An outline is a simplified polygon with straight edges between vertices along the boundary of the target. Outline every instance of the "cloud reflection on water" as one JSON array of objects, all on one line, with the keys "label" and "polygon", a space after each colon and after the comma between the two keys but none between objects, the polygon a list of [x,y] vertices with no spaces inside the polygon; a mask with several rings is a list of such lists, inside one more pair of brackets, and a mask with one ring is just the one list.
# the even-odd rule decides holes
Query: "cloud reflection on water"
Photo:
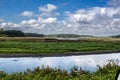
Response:
[{"label": "cloud reflection on water", "polygon": [[120,53],[113,53],[115,54],[110,54],[94,55],[85,55],[75,56],[59,57],[45,57],[41,58],[37,57],[31,58],[33,57],[19,58],[0,58],[0,71],[4,71],[8,73],[15,72],[23,72],[28,68],[32,70],[36,67],[39,67],[37,66],[41,67],[43,64],[45,67],[48,66],[52,68],[56,68],[60,67],[61,69],[65,69],[69,71],[70,71],[70,70],[73,66],[77,66],[80,67],[85,70],[89,70],[89,71],[93,72],[97,69],[97,65],[103,65],[107,63],[107,61],[112,59],[114,60],[119,59],[120,61]]}]

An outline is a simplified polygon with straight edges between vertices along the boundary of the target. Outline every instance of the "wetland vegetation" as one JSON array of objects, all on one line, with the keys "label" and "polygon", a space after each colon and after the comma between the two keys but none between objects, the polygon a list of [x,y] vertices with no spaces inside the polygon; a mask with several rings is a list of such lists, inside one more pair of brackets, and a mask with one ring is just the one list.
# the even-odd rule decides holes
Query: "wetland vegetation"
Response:
[{"label": "wetland vegetation", "polygon": [[115,78],[115,76],[117,72],[120,68],[120,66],[117,64],[120,63],[113,60],[112,60],[108,62],[109,63],[103,66],[98,66],[98,67],[97,71],[93,72],[91,72],[83,70],[80,68],[74,66],[71,70],[70,72],[65,71],[67,70],[62,70],[58,68],[55,69],[48,67],[45,68],[44,66],[40,68],[39,67],[34,69],[33,71],[28,69],[28,70],[23,73],[20,72],[16,73],[7,74],[7,73],[1,71],[0,74],[0,80],[14,80],[12,79],[17,80],[114,80]]},{"label": "wetland vegetation", "polygon": [[58,54],[73,52],[82,52],[99,51],[111,51],[118,50],[119,52],[120,48],[120,42],[118,41],[110,40],[112,41],[104,41],[105,39],[104,40],[98,39],[92,38],[94,39],[89,39],[73,40],[61,40],[45,38],[29,38],[31,37],[27,38],[28,37],[24,38],[25,37],[17,38],[10,38],[6,37],[2,38],[1,36],[0,41],[1,39],[0,44],[0,54],[8,54],[12,53],[14,54],[18,53],[23,54],[27,53],[28,54],[42,54],[47,53],[45,54],[50,54],[55,53],[53,54]]}]

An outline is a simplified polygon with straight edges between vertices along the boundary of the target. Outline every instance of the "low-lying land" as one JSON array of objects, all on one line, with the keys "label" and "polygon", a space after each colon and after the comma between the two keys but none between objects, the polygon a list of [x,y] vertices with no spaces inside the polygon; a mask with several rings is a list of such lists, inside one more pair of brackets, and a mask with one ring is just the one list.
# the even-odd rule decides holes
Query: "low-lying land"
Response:
[{"label": "low-lying land", "polygon": [[34,69],[33,71],[29,70],[28,70],[23,73],[19,72],[19,73],[6,74],[5,72],[0,72],[0,80],[115,80],[115,77],[117,72],[120,68],[120,66],[114,61],[110,61],[108,64],[103,66],[104,67],[98,66],[98,70],[96,72],[92,72],[92,73],[88,71],[83,70],[76,67],[73,67],[69,73],[65,70],[58,69],[54,69],[47,67],[46,69],[45,67],[39,68]]},{"label": "low-lying land", "polygon": [[17,57],[22,56],[20,57],[29,56],[57,56],[72,55],[95,54],[105,53],[118,52],[120,51],[120,39],[106,38],[82,38],[79,40],[67,40],[61,39],[63,40],[58,39],[42,38],[23,37],[1,37],[0,40],[0,57],[4,57],[6,56],[11,57],[9,56],[14,57],[14,56]]}]

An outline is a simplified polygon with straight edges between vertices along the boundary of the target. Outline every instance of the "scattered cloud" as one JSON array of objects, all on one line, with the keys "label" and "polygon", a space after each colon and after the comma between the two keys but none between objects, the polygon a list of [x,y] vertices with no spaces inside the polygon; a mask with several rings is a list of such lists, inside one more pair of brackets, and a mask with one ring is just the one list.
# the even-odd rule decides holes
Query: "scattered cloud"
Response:
[{"label": "scattered cloud", "polygon": [[57,10],[57,6],[52,4],[47,4],[43,6],[40,6],[39,8],[40,14],[37,16],[42,17],[46,17],[44,18],[54,16],[59,16],[61,14],[57,12],[54,11]]},{"label": "scattered cloud", "polygon": [[46,19],[38,19],[39,22],[43,23],[48,24],[56,22],[57,18],[54,18],[50,17]]},{"label": "scattered cloud", "polygon": [[33,13],[32,11],[23,11],[25,12],[21,13],[22,16],[30,17],[34,14]]},{"label": "scattered cloud", "polygon": [[20,27],[20,25],[15,23],[9,22],[5,23],[7,22],[4,22],[0,24],[0,28],[6,28],[4,29],[15,28]]},{"label": "scattered cloud", "polygon": [[21,21],[21,25],[32,25],[37,23],[38,22],[34,19],[29,19],[31,20],[25,20]]},{"label": "scattered cloud", "polygon": [[73,13],[67,12],[68,16],[68,17],[65,21],[66,24],[65,24],[68,28],[70,24],[70,26],[74,29],[72,30],[75,30],[75,32],[81,34],[81,33],[85,34],[89,34],[104,35],[108,35],[120,33],[119,31],[120,29],[120,23],[118,22],[120,19],[120,7],[116,8],[100,7],[92,7],[94,8],[86,9],[80,9],[76,11]]},{"label": "scattered cloud", "polygon": [[47,5],[41,7],[40,5],[39,10],[39,11],[44,12],[51,12],[57,9],[57,6],[56,6],[52,4],[47,4]]}]

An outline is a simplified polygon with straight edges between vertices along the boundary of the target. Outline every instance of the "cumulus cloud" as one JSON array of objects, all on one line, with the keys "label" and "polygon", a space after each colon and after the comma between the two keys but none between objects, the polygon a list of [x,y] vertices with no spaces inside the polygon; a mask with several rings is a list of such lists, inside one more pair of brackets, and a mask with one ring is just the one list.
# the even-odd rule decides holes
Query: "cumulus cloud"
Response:
[{"label": "cumulus cloud", "polygon": [[41,22],[42,23],[43,23],[47,24],[56,22],[57,18],[54,18],[50,17],[46,19],[41,19],[43,20],[39,19],[37,20]]},{"label": "cumulus cloud", "polygon": [[40,5],[39,10],[40,12],[39,17],[45,17],[58,16],[61,14],[57,12],[54,11],[57,9],[57,6],[52,4],[47,4],[43,6],[41,6]]},{"label": "cumulus cloud", "polygon": [[94,8],[86,9],[82,9],[78,10],[73,13],[67,12],[68,16],[67,20],[64,21],[68,23],[64,24],[68,27],[71,26],[76,33],[90,34],[103,35],[108,35],[120,33],[119,31],[120,29],[120,23],[117,22],[120,20],[120,7],[116,8],[100,7],[92,7]]},{"label": "cumulus cloud", "polygon": [[34,14],[33,13],[32,11],[23,11],[25,12],[21,13],[22,16],[30,17]]},{"label": "cumulus cloud", "polygon": [[52,4],[48,4],[46,5],[41,7],[40,5],[39,10],[39,11],[44,12],[50,12],[57,9],[57,6],[56,6]]},{"label": "cumulus cloud", "polygon": [[19,25],[21,24],[18,24],[10,22],[4,22],[0,24],[0,28],[9,29],[15,29],[21,26]]},{"label": "cumulus cloud", "polygon": [[37,23],[38,22],[34,19],[29,19],[31,20],[24,20],[20,23],[23,25],[29,25]]}]

